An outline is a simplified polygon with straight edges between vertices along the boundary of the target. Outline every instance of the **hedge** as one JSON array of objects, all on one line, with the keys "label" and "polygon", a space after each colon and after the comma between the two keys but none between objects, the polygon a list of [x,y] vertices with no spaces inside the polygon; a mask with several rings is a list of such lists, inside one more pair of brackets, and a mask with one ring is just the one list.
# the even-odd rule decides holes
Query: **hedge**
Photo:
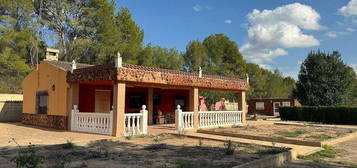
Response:
[{"label": "hedge", "polygon": [[303,121],[316,122],[328,124],[340,124],[357,125],[357,107],[353,107],[331,106],[304,106],[302,107],[281,107],[279,112],[280,112],[281,121],[282,120],[299,121]]}]

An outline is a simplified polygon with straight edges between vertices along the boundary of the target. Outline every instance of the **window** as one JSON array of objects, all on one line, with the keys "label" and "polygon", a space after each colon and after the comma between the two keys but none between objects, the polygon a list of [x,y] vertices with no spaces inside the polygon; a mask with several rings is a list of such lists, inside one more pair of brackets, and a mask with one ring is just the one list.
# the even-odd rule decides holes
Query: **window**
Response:
[{"label": "window", "polygon": [[179,105],[181,106],[181,109],[185,109],[185,97],[181,96],[176,96],[175,99],[175,110],[178,104]]},{"label": "window", "polygon": [[158,94],[154,94],[153,97],[153,105],[157,106],[161,104],[161,96]]},{"label": "window", "polygon": [[48,106],[47,108],[48,104],[48,92],[46,91],[42,92],[37,92],[36,97],[36,110],[38,114],[47,114]]},{"label": "window", "polygon": [[143,105],[144,105],[146,101],[145,94],[142,94],[138,93],[136,94],[132,94],[128,96],[129,98],[129,108],[141,108],[142,106]]},{"label": "window", "polygon": [[256,110],[264,110],[265,109],[264,106],[265,106],[264,102],[256,102]]},{"label": "window", "polygon": [[291,103],[289,102],[283,102],[282,105],[284,107],[290,107],[291,105]]}]

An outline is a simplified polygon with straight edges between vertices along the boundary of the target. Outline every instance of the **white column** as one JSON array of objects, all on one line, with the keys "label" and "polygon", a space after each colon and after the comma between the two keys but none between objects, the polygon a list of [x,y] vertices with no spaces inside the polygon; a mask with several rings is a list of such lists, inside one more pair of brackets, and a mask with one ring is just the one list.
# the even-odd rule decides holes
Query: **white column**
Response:
[{"label": "white column", "polygon": [[147,128],[148,118],[147,120],[148,116],[148,111],[146,109],[146,105],[143,105],[142,108],[143,109],[139,112],[142,114],[141,121],[140,123],[142,128],[141,127],[142,134],[147,134]]},{"label": "white column", "polygon": [[77,129],[76,124],[77,126],[76,122],[77,124],[76,113],[80,112],[79,111],[77,105],[74,105],[72,110],[71,113],[71,128],[70,126],[71,130],[72,131]]},{"label": "white column", "polygon": [[179,105],[177,105],[177,109],[175,111],[175,122],[176,130],[180,131],[182,127],[182,113],[181,106]]}]

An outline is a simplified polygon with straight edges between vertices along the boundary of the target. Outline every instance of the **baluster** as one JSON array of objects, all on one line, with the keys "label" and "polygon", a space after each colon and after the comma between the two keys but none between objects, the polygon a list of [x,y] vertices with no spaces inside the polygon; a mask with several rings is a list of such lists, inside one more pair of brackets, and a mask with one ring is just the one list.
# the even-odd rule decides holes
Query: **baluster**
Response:
[{"label": "baluster", "polygon": [[183,125],[184,130],[186,127],[186,114],[184,112],[182,115],[183,119],[182,117]]},{"label": "baluster", "polygon": [[204,127],[207,127],[208,123],[208,113],[204,113]]},{"label": "baluster", "polygon": [[140,134],[141,133],[140,126],[140,116],[137,116],[137,124],[136,122],[137,129],[137,133]]},{"label": "baluster", "polygon": [[128,124],[127,122],[128,126],[128,135],[130,135],[131,131],[130,133],[131,129],[131,118],[132,117],[128,116]]},{"label": "baluster", "polygon": [[188,117],[189,117],[187,113],[185,115],[185,120],[184,118],[185,124],[185,128],[188,128],[188,123],[189,125],[188,121]]},{"label": "baluster", "polygon": [[132,135],[136,135],[137,131],[136,133],[137,127],[136,122],[137,116],[132,116]]},{"label": "baluster", "polygon": [[207,113],[202,114],[205,116],[203,116],[204,118],[203,127],[206,127],[207,125]]}]

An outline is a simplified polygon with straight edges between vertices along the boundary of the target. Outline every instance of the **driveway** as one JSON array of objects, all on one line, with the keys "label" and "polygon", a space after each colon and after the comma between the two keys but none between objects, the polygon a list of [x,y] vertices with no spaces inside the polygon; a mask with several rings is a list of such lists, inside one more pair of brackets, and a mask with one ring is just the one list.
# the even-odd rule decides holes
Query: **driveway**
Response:
[{"label": "driveway", "polygon": [[62,144],[70,141],[77,144],[87,144],[88,142],[96,140],[114,138],[109,136],[81,133],[71,132],[52,129],[45,128],[26,125],[19,123],[0,123],[0,150],[2,150],[13,147],[18,146],[11,140],[14,139],[20,146],[25,146],[30,143],[36,145],[47,145]]}]

